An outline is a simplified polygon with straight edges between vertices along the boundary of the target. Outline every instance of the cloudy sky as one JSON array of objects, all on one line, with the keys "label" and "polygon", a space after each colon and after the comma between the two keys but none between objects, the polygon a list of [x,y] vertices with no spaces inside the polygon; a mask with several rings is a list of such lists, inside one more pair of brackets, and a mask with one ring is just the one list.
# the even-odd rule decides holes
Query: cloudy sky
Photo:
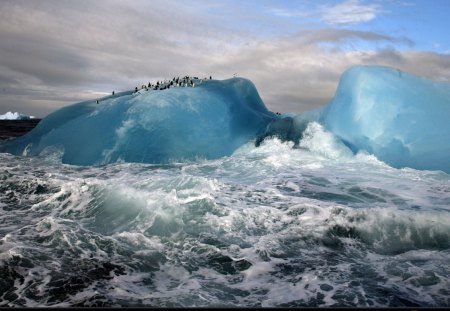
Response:
[{"label": "cloudy sky", "polygon": [[433,79],[450,82],[450,17],[450,0],[193,0],[187,1],[151,0],[0,0],[0,114],[13,111],[41,117],[65,105],[87,99],[94,99],[112,91],[128,90],[147,82],[184,75],[209,76],[219,79],[230,78],[235,74],[252,80],[269,109],[281,112],[301,112],[326,104],[334,94],[341,72],[355,64],[374,64],[391,66]]}]

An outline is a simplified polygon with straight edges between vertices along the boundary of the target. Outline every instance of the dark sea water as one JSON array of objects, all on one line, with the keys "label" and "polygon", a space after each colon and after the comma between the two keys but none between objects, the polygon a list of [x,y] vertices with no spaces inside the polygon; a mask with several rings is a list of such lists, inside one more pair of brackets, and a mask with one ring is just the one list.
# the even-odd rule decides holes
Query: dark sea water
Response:
[{"label": "dark sea water", "polygon": [[18,137],[23,135],[32,130],[42,119],[31,119],[29,120],[0,120],[0,142],[9,138]]},{"label": "dark sea water", "polygon": [[407,168],[395,169],[366,154],[353,154],[317,124],[311,124],[298,148],[275,139],[266,140],[258,148],[251,142],[241,147],[231,157],[167,165],[120,163],[94,167],[61,165],[61,154],[55,149],[33,158],[0,153],[0,307],[75,306],[221,307],[377,306],[450,306],[450,175],[437,171],[421,171]]}]

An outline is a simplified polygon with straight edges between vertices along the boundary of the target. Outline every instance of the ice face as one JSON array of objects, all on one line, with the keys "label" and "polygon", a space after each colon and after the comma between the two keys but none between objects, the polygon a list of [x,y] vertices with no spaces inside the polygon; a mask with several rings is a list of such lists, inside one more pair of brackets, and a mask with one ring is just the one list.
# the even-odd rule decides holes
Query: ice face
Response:
[{"label": "ice face", "polygon": [[365,150],[374,155],[381,160],[395,167],[409,167],[419,169],[442,170],[450,173],[450,85],[442,83],[435,82],[387,67],[356,66],[351,68],[342,75],[335,97],[322,113],[321,121],[327,129],[343,140],[354,151]]},{"label": "ice face", "polygon": [[162,90],[141,90],[137,93],[127,92],[104,98],[97,104],[95,100],[78,103],[61,109],[44,118],[33,131],[22,137],[6,143],[3,150],[15,154],[38,155],[49,147],[63,149],[62,163],[81,165],[97,165],[121,161],[147,163],[165,163],[202,158],[211,159],[229,155],[236,149],[262,132],[275,115],[267,110],[260,98],[254,85],[248,80],[239,78],[220,81],[216,80],[196,81],[195,87],[178,87]]}]

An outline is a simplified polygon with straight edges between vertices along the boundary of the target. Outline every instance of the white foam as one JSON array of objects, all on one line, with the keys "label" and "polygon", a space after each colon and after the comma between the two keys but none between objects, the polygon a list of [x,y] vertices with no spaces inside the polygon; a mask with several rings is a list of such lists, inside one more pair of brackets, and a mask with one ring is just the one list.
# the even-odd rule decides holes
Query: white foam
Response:
[{"label": "white foam", "polygon": [[244,274],[247,282],[252,280],[257,279],[263,275],[273,271],[273,268],[271,263],[267,262],[258,262],[253,264],[250,268],[244,271]]},{"label": "white foam", "polygon": [[[164,166],[123,163],[98,167],[78,167],[0,154],[2,185],[5,190],[0,196],[4,211],[0,216],[4,233],[0,245],[0,264],[8,265],[15,255],[34,260],[35,269],[18,268],[19,274],[36,273],[26,278],[36,284],[36,293],[48,295],[49,277],[53,270],[69,276],[73,271],[64,271],[63,258],[72,262],[82,277],[90,267],[80,268],[79,264],[95,262],[117,264],[124,268],[124,275],[110,271],[109,279],[98,279],[57,305],[81,303],[98,292],[112,304],[116,302],[150,306],[167,305],[198,306],[224,305],[243,306],[277,306],[289,303],[298,304],[311,302],[321,293],[321,306],[344,303],[333,295],[347,296],[350,302],[364,307],[371,298],[375,306],[384,306],[373,298],[374,287],[378,286],[412,299],[408,288],[423,292],[418,301],[439,305],[447,297],[439,291],[450,287],[448,271],[449,253],[445,241],[449,231],[450,176],[443,173],[391,168],[370,155],[360,153],[353,157],[338,153],[340,149],[325,139],[328,150],[322,155],[303,147],[299,149],[275,139],[266,139],[259,149],[247,144],[232,156],[212,161]],[[319,128],[309,139],[314,149],[324,142],[316,137],[328,134]],[[431,271],[440,282],[428,286],[424,285]],[[15,292],[22,297],[27,296],[24,284]],[[26,302],[27,306],[39,306],[46,303],[30,300]],[[34,193],[38,184],[46,187],[42,194]],[[164,232],[164,225],[173,226],[173,231]],[[358,281],[361,285],[349,286],[351,281]],[[139,270],[140,265],[147,267],[145,272]],[[365,271],[374,273],[365,278]],[[323,290],[324,283],[332,286]],[[409,272],[415,274],[406,279]],[[163,230],[155,229],[160,224]]]},{"label": "white foam", "polygon": [[332,134],[326,131],[323,126],[316,122],[310,122],[304,132],[303,137],[300,142],[300,146],[309,150],[314,153],[327,158],[332,159],[349,158],[353,156],[353,153],[337,138]]}]

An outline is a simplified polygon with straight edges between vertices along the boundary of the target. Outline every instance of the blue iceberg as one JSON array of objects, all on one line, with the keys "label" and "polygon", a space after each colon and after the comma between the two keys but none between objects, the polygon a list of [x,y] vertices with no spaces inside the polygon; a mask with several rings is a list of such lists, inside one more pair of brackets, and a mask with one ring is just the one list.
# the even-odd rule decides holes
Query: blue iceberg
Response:
[{"label": "blue iceberg", "polygon": [[335,96],[327,106],[298,115],[292,114],[279,115],[269,111],[264,104],[252,82],[242,78],[234,78],[226,80],[194,80],[195,87],[176,87],[163,90],[141,90],[137,92],[130,91],[102,98],[97,105],[95,101],[86,101],[62,108],[43,119],[34,130],[22,137],[3,143],[0,150],[19,155],[38,155],[55,148],[62,151],[62,163],[81,165],[99,165],[116,162],[165,163],[199,159],[212,159],[230,155],[243,144],[255,139],[256,147],[267,137],[277,137],[283,140],[294,141],[297,147],[309,122],[319,122],[354,152],[364,150],[395,167],[450,171],[450,85],[421,78],[392,68],[371,66],[355,66],[346,71],[342,76]]},{"label": "blue iceberg", "polygon": [[25,136],[6,142],[2,150],[13,154],[38,155],[49,148],[63,150],[62,162],[67,164],[84,165],[99,165],[121,161],[128,162],[155,163],[163,163],[194,160],[200,158],[211,159],[231,155],[234,150],[263,132],[270,121],[276,118],[275,114],[267,110],[252,82],[242,78],[234,78],[226,80],[194,80],[195,87],[174,87],[163,90],[142,89],[137,92],[130,91],[102,98],[97,105],[96,100],[78,103],[62,108],[47,116],[30,132]]},{"label": "blue iceberg", "polygon": [[355,152],[363,150],[375,155],[379,159],[395,167],[409,167],[417,169],[440,170],[450,173],[450,85],[433,81],[419,77],[388,67],[355,66],[346,71],[342,76],[334,98],[324,109],[320,117],[320,121],[326,128],[337,136]]}]

